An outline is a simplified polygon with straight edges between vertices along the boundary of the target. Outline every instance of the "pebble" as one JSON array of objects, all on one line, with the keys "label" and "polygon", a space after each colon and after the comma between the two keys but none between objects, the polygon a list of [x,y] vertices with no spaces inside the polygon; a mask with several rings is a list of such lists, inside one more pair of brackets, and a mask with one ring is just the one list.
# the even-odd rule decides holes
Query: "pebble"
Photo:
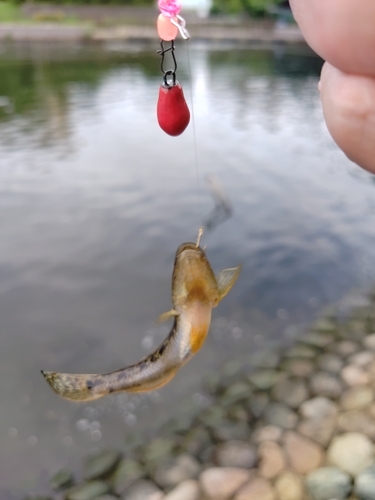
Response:
[{"label": "pebble", "polygon": [[107,494],[110,490],[109,485],[102,481],[92,481],[90,482],[81,484],[73,487],[67,491],[65,496],[66,500],[92,500],[97,497],[103,495]]},{"label": "pebble", "polygon": [[257,458],[255,447],[243,441],[228,441],[228,442],[218,445],[214,453],[215,461],[220,467],[231,467],[251,469],[255,465]]},{"label": "pebble", "polygon": [[121,459],[121,455],[118,451],[112,450],[103,450],[98,452],[87,457],[84,463],[84,476],[86,480],[98,479],[103,477],[111,473],[116,467]]},{"label": "pebble", "polygon": [[182,482],[167,494],[163,498],[163,500],[199,500],[200,496],[200,490],[199,483],[194,480],[186,480]]},{"label": "pebble", "polygon": [[303,420],[299,423],[297,427],[297,431],[301,434],[315,441],[324,447],[327,447],[331,440],[331,439],[335,432],[337,425],[337,416],[329,416],[318,419],[307,419]]},{"label": "pebble", "polygon": [[264,390],[266,391],[272,388],[275,383],[282,377],[282,373],[278,371],[269,369],[264,369],[253,373],[249,377],[250,382],[259,390]]},{"label": "pebble", "polygon": [[354,493],[358,496],[359,500],[375,500],[375,465],[372,465],[364,470],[356,477],[355,482],[355,486]]},{"label": "pebble", "polygon": [[323,371],[329,372],[334,374],[338,374],[341,370],[344,364],[344,363],[341,357],[333,353],[323,353],[318,357],[317,362],[318,367]]},{"label": "pebble", "polygon": [[251,359],[251,365],[258,368],[264,368],[269,369],[278,368],[280,361],[280,355],[276,352],[265,350],[266,351],[257,352]]},{"label": "pebble", "polygon": [[198,426],[189,431],[181,442],[182,449],[193,455],[200,455],[201,452],[212,444],[209,432],[205,428]]},{"label": "pebble", "polygon": [[329,399],[325,397],[316,397],[304,402],[300,407],[299,411],[303,417],[310,419],[320,419],[325,417],[337,415],[338,411],[338,406],[334,402]]},{"label": "pebble", "polygon": [[131,484],[137,480],[141,479],[144,475],[143,469],[139,463],[134,460],[130,459],[123,459],[119,464],[113,476],[113,487],[114,491],[117,495],[121,495]]},{"label": "pebble", "polygon": [[294,409],[298,408],[302,402],[309,398],[309,393],[306,382],[301,378],[290,378],[288,379],[283,379],[277,382],[274,386],[272,390],[272,395],[275,400],[282,402]]},{"label": "pebble", "polygon": [[349,412],[342,414],[339,419],[339,424],[338,426],[340,430],[348,432],[360,432],[366,435],[372,439],[375,439],[375,422],[370,416],[363,412],[356,410],[354,410]]},{"label": "pebble", "polygon": [[293,358],[304,358],[311,359],[315,358],[317,354],[317,350],[316,349],[306,345],[296,345],[289,350],[285,354],[286,357]]},{"label": "pebble", "polygon": [[226,500],[235,494],[234,493],[250,479],[251,475],[249,471],[239,468],[225,468],[216,467],[207,469],[200,474],[200,484],[205,495],[210,499],[217,500]]},{"label": "pebble", "polygon": [[350,388],[343,393],[340,399],[340,405],[345,411],[352,410],[363,408],[369,405],[373,402],[374,398],[374,393],[373,389],[368,386],[364,385]]},{"label": "pebble", "polygon": [[211,428],[216,439],[220,441],[241,440],[245,441],[249,439],[251,431],[248,425],[244,422],[233,422],[228,420],[224,420],[219,424]]},{"label": "pebble", "polygon": [[255,477],[242,487],[235,496],[233,500],[276,500],[275,493],[270,482],[263,478],[259,478]]},{"label": "pebble", "polygon": [[364,338],[362,342],[365,348],[371,350],[371,351],[375,351],[375,333],[371,333],[373,334],[368,335]]},{"label": "pebble", "polygon": [[255,430],[253,436],[253,440],[256,444],[260,444],[264,441],[274,441],[279,442],[281,439],[283,431],[280,427],[270,425],[266,425]]},{"label": "pebble", "polygon": [[153,476],[156,483],[163,488],[170,488],[175,486],[181,482],[188,479],[195,479],[198,475],[200,471],[200,464],[194,457],[188,454],[183,454],[176,457],[170,457],[166,460],[159,462],[156,467]]},{"label": "pebble", "polygon": [[286,470],[280,474],[276,480],[274,485],[278,500],[302,500],[304,496],[304,489],[302,480],[300,476],[292,471]]},{"label": "pebble", "polygon": [[269,424],[275,426],[279,427],[283,429],[292,429],[296,426],[298,419],[297,414],[284,404],[280,403],[269,403],[263,413],[264,420]]},{"label": "pebble", "polygon": [[211,427],[220,424],[222,420],[226,417],[226,410],[222,407],[216,404],[211,406],[204,411],[203,411],[199,417],[200,421],[207,426]]},{"label": "pebble", "polygon": [[320,318],[315,322],[313,326],[314,330],[324,332],[336,332],[337,327],[336,324],[329,318],[324,317]]},{"label": "pebble", "polygon": [[170,455],[175,447],[175,443],[173,439],[165,438],[156,438],[148,444],[144,450],[143,457],[144,462],[151,464],[157,462],[163,458]]},{"label": "pebble", "polygon": [[335,347],[335,352],[336,352],[341,355],[341,356],[346,357],[358,351],[359,351],[359,345],[355,342],[348,340],[344,340],[342,341],[337,343]]},{"label": "pebble", "polygon": [[293,375],[299,377],[308,377],[313,373],[315,369],[314,362],[308,359],[301,359],[296,358],[292,359],[287,359],[282,363],[281,367]]},{"label": "pebble", "polygon": [[266,441],[261,443],[258,449],[259,464],[258,469],[261,476],[268,479],[274,478],[280,474],[284,470],[286,466],[284,453],[280,445],[273,441]]},{"label": "pebble", "polygon": [[324,348],[334,340],[334,336],[332,334],[315,331],[311,331],[313,332],[309,332],[301,337],[300,340],[302,342],[317,348]]},{"label": "pebble", "polygon": [[259,418],[262,414],[269,402],[269,397],[267,393],[263,392],[258,392],[254,394],[253,395],[250,400],[249,405],[250,410],[255,417]]},{"label": "pebble", "polygon": [[228,387],[223,394],[220,401],[222,405],[226,407],[234,404],[240,401],[248,400],[251,395],[253,391],[249,384],[245,382],[238,381]]},{"label": "pebble", "polygon": [[372,443],[369,438],[362,434],[352,432],[354,433],[347,433],[334,438],[327,451],[327,455],[326,459],[328,464],[338,467],[349,474],[354,476],[373,463],[374,457]]},{"label": "pebble", "polygon": [[283,441],[285,451],[292,469],[300,474],[305,474],[319,467],[323,459],[323,448],[315,442],[293,431],[289,431],[284,434]]},{"label": "pebble", "polygon": [[327,372],[316,372],[311,378],[310,384],[312,392],[316,395],[323,396],[335,399],[339,397],[342,392],[343,388],[342,384],[334,375]]},{"label": "pebble", "polygon": [[125,497],[126,500],[160,500],[164,497],[163,493],[153,482],[145,480],[141,480],[136,482],[130,487],[126,490]]},{"label": "pebble", "polygon": [[338,500],[345,500],[350,493],[352,488],[351,483],[351,479],[349,475],[338,468],[334,467],[324,467],[309,473],[306,478],[306,486],[308,491],[314,500],[329,500],[333,499]]},{"label": "pebble", "polygon": [[341,377],[348,386],[364,385],[369,383],[370,379],[369,374],[360,367],[353,364],[351,364],[344,367],[341,371]]},{"label": "pebble", "polygon": [[68,470],[64,468],[56,473],[51,479],[50,482],[51,487],[55,490],[59,490],[68,488],[74,484],[74,479],[72,473]]},{"label": "pebble", "polygon": [[353,364],[363,368],[366,368],[373,360],[374,362],[374,353],[367,351],[362,351],[351,355],[348,359],[349,364]]}]

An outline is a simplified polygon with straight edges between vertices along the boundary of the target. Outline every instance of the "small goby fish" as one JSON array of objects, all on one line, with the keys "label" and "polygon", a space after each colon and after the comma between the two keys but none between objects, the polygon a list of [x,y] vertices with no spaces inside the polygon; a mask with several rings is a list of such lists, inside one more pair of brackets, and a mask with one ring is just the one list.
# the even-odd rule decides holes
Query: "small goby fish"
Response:
[{"label": "small goby fish", "polygon": [[223,270],[215,277],[204,251],[199,245],[200,234],[197,243],[183,243],[177,250],[175,258],[172,280],[172,296],[173,310],[160,315],[161,321],[173,316],[174,320],[172,328],[168,336],[155,352],[144,358],[135,364],[107,374],[70,374],[41,371],[45,378],[56,393],[64,398],[77,401],[87,401],[100,398],[108,394],[121,391],[134,392],[142,392],[151,391],[165,385],[174,377],[178,370],[192,358],[202,346],[206,338],[210,325],[212,308],[216,307],[223,298],[230,291],[238,277],[240,270],[240,266]]}]

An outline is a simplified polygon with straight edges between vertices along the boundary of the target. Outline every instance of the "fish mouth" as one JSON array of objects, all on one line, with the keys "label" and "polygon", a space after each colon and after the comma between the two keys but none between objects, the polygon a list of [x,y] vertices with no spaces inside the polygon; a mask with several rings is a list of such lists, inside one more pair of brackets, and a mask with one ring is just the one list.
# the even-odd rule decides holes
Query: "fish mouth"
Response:
[{"label": "fish mouth", "polygon": [[196,243],[190,242],[184,242],[186,243],[182,243],[178,248],[176,252],[176,257],[180,256],[182,253],[188,250],[192,250],[200,254],[203,254],[203,250],[198,246],[197,247]]}]

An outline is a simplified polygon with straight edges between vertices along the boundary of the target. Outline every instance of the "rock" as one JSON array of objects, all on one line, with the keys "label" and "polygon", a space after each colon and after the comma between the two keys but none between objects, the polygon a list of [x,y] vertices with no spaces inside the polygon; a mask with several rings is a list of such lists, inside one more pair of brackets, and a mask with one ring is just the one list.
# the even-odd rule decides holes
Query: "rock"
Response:
[{"label": "rock", "polygon": [[242,487],[240,489],[235,496],[233,500],[276,500],[276,496],[271,484],[268,480],[261,478],[255,477]]},{"label": "rock", "polygon": [[204,424],[209,427],[213,427],[214,426],[219,425],[226,416],[226,412],[224,408],[216,404],[217,405],[212,405],[201,413],[198,418]]},{"label": "rock", "polygon": [[320,396],[331,398],[335,399],[339,397],[343,390],[343,386],[341,382],[333,375],[329,373],[325,372],[316,372],[311,378],[310,384],[311,390],[315,395]]},{"label": "rock", "polygon": [[305,402],[300,406],[299,410],[302,416],[308,419],[319,419],[330,416],[335,416],[338,412],[338,406],[332,401],[325,397],[315,397]]},{"label": "rock", "polygon": [[124,499],[129,500],[162,500],[163,496],[163,493],[153,482],[145,480],[141,480],[132,484],[126,491]]},{"label": "rock", "polygon": [[175,488],[163,497],[163,500],[199,500],[200,496],[200,490],[199,483],[194,480],[186,480],[181,483]]},{"label": "rock", "polygon": [[304,497],[304,489],[301,477],[292,471],[287,470],[282,472],[275,482],[274,486],[277,496],[278,500],[302,500]]},{"label": "rock", "polygon": [[250,469],[255,465],[257,456],[256,455],[256,451],[254,447],[246,442],[242,441],[229,441],[217,446],[214,455],[216,464],[222,467],[232,467]]},{"label": "rock", "polygon": [[248,423],[250,421],[252,417],[246,409],[242,405],[238,404],[234,404],[229,407],[227,413],[228,418],[235,421]]},{"label": "rock", "polygon": [[284,434],[283,440],[284,444],[284,448],[292,468],[299,474],[305,474],[319,467],[323,459],[323,450],[321,446],[315,442],[295,432],[289,431]]},{"label": "rock", "polygon": [[143,460],[150,465],[156,463],[160,460],[171,454],[174,448],[175,448],[175,444],[173,439],[165,438],[157,438],[153,440],[145,447],[143,455]]},{"label": "rock", "polygon": [[131,484],[143,477],[145,473],[143,469],[139,463],[134,460],[130,459],[123,459],[119,464],[113,476],[112,481],[114,491],[117,495],[121,495]]},{"label": "rock", "polygon": [[301,378],[291,378],[287,379],[283,379],[277,382],[274,386],[272,390],[272,394],[273,398],[277,400],[286,404],[292,408],[295,409],[304,401],[309,398],[309,392],[305,381]]},{"label": "rock", "polygon": [[240,401],[245,401],[249,399],[253,391],[249,384],[245,382],[241,381],[237,381],[226,389],[220,400],[221,404],[226,407],[234,404]]},{"label": "rock", "polygon": [[369,383],[370,379],[369,374],[365,372],[362,368],[353,364],[351,364],[344,367],[341,371],[341,377],[348,386],[364,385]]},{"label": "rock", "polygon": [[338,426],[341,431],[352,432],[358,432],[362,433],[366,435],[372,439],[375,439],[375,421],[368,415],[362,411],[358,410],[354,410],[340,415],[339,422]]},{"label": "rock", "polygon": [[332,334],[328,333],[320,332],[316,331],[312,331],[302,336],[299,340],[303,343],[310,345],[317,348],[324,348],[334,340],[334,336]]},{"label": "rock", "polygon": [[340,404],[343,409],[347,411],[352,410],[364,408],[372,403],[374,399],[374,393],[372,388],[368,386],[364,385],[365,386],[358,386],[350,388],[343,393],[340,399]]},{"label": "rock", "polygon": [[272,426],[273,425],[268,425],[255,429],[253,436],[253,441],[257,444],[261,443],[265,441],[274,441],[279,442],[281,439],[283,431],[280,427]]},{"label": "rock", "polygon": [[360,367],[365,368],[372,362],[374,361],[374,353],[367,351],[362,351],[351,355],[348,359],[349,363]]},{"label": "rock", "polygon": [[352,489],[350,476],[338,468],[334,467],[324,467],[309,473],[306,478],[306,486],[308,491],[313,499],[314,500],[329,500],[333,499],[338,500],[343,500],[348,497]]},{"label": "rock", "polygon": [[250,382],[259,390],[270,390],[273,386],[283,375],[281,372],[274,370],[269,369],[260,370],[252,373],[249,377]]},{"label": "rock", "polygon": [[269,402],[269,396],[264,392],[256,392],[258,393],[254,393],[250,400],[249,405],[249,407],[253,415],[257,418],[259,418],[262,414],[264,410]]},{"label": "rock", "polygon": [[273,441],[265,441],[259,445],[258,452],[259,462],[258,471],[261,476],[268,479],[271,479],[279,475],[281,471],[285,469],[286,466],[284,453],[280,445]]},{"label": "rock", "polygon": [[200,476],[200,484],[203,491],[209,499],[218,500],[227,500],[244,484],[250,479],[251,475],[249,471],[239,468],[225,468],[215,467],[203,471]]},{"label": "rock", "polygon": [[326,459],[328,464],[338,467],[349,474],[355,476],[367,467],[372,464],[374,457],[372,443],[369,438],[362,434],[358,433],[347,433],[336,437],[335,437],[327,451],[327,455]]},{"label": "rock", "polygon": [[324,447],[327,447],[330,442],[333,435],[336,429],[337,423],[337,416],[329,416],[318,419],[307,419],[303,420],[299,423],[297,427],[297,431],[302,435],[307,437],[315,441]]},{"label": "rock", "polygon": [[335,347],[335,352],[340,355],[344,357],[346,357],[354,353],[359,351],[359,345],[355,342],[347,340],[343,340],[343,341],[337,343]]},{"label": "rock", "polygon": [[360,500],[375,500],[375,466],[373,465],[363,470],[356,478],[355,481],[355,485],[354,492]]},{"label": "rock", "polygon": [[92,500],[97,497],[103,495],[107,494],[110,490],[109,485],[102,481],[92,481],[75,486],[67,491],[65,496],[66,500]]},{"label": "rock", "polygon": [[225,420],[211,429],[216,439],[220,441],[225,441],[236,440],[245,441],[249,439],[250,435],[250,428],[246,423],[242,422],[237,422],[235,423],[228,420]]},{"label": "rock", "polygon": [[95,500],[117,500],[117,497],[113,495],[109,494],[105,494],[107,495],[102,495],[98,497],[95,498]]},{"label": "rock", "polygon": [[266,351],[257,352],[252,356],[251,361],[251,365],[258,368],[270,369],[277,368],[280,362],[280,356],[278,353],[268,350],[264,350]]},{"label": "rock", "polygon": [[324,353],[319,356],[317,360],[317,364],[320,370],[335,374],[338,374],[341,370],[344,364],[342,358],[337,355],[333,353]]},{"label": "rock", "polygon": [[219,372],[212,372],[204,376],[202,383],[203,388],[206,392],[210,394],[215,395],[219,392],[221,384],[221,376]]},{"label": "rock", "polygon": [[153,476],[156,483],[161,487],[167,489],[171,488],[188,479],[195,479],[198,475],[200,471],[200,464],[194,457],[188,454],[183,454],[176,457],[170,457],[167,459],[159,462],[156,466]]},{"label": "rock", "polygon": [[307,377],[312,374],[315,369],[314,362],[309,359],[305,359],[303,358],[299,359],[295,358],[293,359],[287,359],[281,364],[281,368],[293,375],[297,377]]},{"label": "rock", "polygon": [[314,322],[313,329],[319,332],[336,332],[337,328],[336,324],[329,318],[323,317]]},{"label": "rock", "polygon": [[368,335],[362,340],[362,342],[365,348],[371,350],[371,351],[375,351],[375,333]]},{"label": "rock", "polygon": [[98,452],[87,457],[84,463],[84,476],[86,480],[98,479],[104,477],[114,471],[119,462],[121,458],[121,454],[117,451],[113,450],[103,450]]},{"label": "rock", "polygon": [[285,353],[285,357],[290,358],[301,358],[314,359],[316,356],[318,351],[314,348],[310,346],[304,345],[296,345],[289,350]]},{"label": "rock", "polygon": [[74,479],[72,473],[68,470],[64,468],[56,473],[51,479],[50,482],[51,487],[55,490],[60,490],[65,489],[72,486],[74,483]]},{"label": "rock", "polygon": [[199,455],[203,450],[208,448],[212,443],[209,432],[205,428],[197,426],[193,428],[183,439],[181,442],[181,447],[189,453],[193,455]]},{"label": "rock", "polygon": [[263,413],[264,419],[268,424],[279,427],[283,429],[294,429],[298,420],[298,416],[290,408],[285,405],[281,403],[269,403]]}]

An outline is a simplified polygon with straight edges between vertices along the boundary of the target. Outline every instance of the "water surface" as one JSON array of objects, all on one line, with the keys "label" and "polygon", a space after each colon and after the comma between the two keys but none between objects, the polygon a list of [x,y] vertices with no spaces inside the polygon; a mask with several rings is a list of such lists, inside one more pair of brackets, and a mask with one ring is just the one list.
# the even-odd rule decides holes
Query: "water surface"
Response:
[{"label": "water surface", "polygon": [[[350,163],[331,141],[323,121],[317,88],[321,61],[304,48],[246,49],[234,46],[215,49],[191,45],[189,77],[186,47],[179,49],[180,78],[191,106],[191,90],[194,98],[195,139],[192,125],[177,139],[162,134],[155,120],[155,104],[161,79],[155,47],[70,47],[2,46],[0,56],[0,373],[0,484],[4,495],[46,491],[47,477],[68,461],[72,467],[86,451],[98,446],[121,445],[137,428],[146,433],[153,429],[157,420],[166,420],[189,402],[200,403],[199,385],[204,374],[232,358],[245,363],[253,353],[276,340],[286,344],[323,306],[344,296],[350,289],[370,285],[375,277],[375,185],[371,176]],[[242,262],[243,268],[239,282],[214,313],[213,329],[202,351],[167,387],[149,396],[113,396],[83,406],[58,399],[42,379],[39,370],[107,372],[136,361],[152,349],[167,334],[169,325],[155,325],[155,318],[170,307],[170,282],[175,249],[183,241],[195,239],[198,227],[214,205],[204,178],[213,173],[223,186],[235,209],[231,217],[205,236],[203,243],[215,270]]]}]

